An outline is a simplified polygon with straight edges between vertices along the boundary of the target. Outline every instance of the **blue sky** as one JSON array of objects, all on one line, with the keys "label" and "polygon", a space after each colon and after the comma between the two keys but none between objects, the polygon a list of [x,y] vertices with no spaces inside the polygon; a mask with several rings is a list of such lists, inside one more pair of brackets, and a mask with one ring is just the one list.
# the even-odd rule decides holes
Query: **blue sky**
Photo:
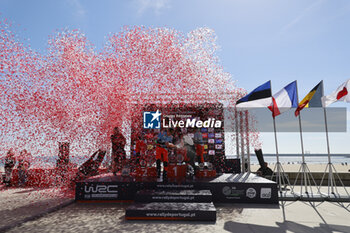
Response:
[{"label": "blue sky", "polygon": [[[218,54],[222,64],[227,72],[231,73],[237,85],[249,91],[268,80],[272,80],[272,90],[276,92],[293,80],[298,80],[299,92],[300,99],[321,80],[324,80],[325,94],[332,92],[338,86],[350,77],[350,26],[350,1],[344,0],[331,1],[323,0],[215,0],[122,0],[118,1],[66,0],[59,1],[47,0],[33,0],[29,1],[9,0],[0,0],[0,11],[3,17],[13,21],[22,37],[31,39],[27,42],[36,50],[43,52],[49,35],[60,28],[80,29],[98,49],[102,48],[109,33],[118,32],[125,25],[142,25],[155,27],[166,26],[186,33],[196,28],[205,26],[214,29],[218,37],[218,43],[220,47]],[[321,153],[326,152],[323,134],[306,134],[305,139],[306,149],[315,152]],[[345,147],[350,136],[348,133],[331,134],[332,151],[339,153],[350,153],[350,148]],[[295,138],[293,142],[298,143],[298,134],[289,135],[281,134],[278,139],[281,152],[301,152],[291,145],[290,138]],[[274,151],[273,137],[265,133],[262,138],[264,143],[264,150],[269,153]],[[338,102],[335,107],[348,106]]]}]

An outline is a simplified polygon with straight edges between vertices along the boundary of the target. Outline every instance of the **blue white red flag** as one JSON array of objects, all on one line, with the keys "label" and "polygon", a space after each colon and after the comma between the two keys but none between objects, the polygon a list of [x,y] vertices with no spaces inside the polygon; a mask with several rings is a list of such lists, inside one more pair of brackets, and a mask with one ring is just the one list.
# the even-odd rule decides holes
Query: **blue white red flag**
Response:
[{"label": "blue white red flag", "polygon": [[272,111],[272,116],[275,117],[288,110],[293,107],[298,107],[297,96],[297,90],[296,81],[293,81],[293,82],[289,84],[278,92],[272,96],[272,102],[270,106],[267,107]]}]

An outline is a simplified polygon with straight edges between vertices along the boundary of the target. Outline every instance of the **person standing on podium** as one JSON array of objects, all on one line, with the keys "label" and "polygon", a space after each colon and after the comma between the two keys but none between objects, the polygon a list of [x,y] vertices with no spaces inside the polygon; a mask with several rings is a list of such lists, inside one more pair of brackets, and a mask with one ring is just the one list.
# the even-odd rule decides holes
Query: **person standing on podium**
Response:
[{"label": "person standing on podium", "polygon": [[13,168],[14,168],[16,163],[15,154],[13,148],[11,148],[7,153],[5,160],[4,166],[5,170],[4,182],[6,185],[7,186],[11,186],[12,184],[12,174]]},{"label": "person standing on podium", "polygon": [[197,128],[195,133],[194,136],[194,141],[193,139],[195,146],[196,152],[198,163],[204,163],[204,159],[203,155],[204,153],[203,138],[202,134],[199,128]]},{"label": "person standing on podium", "polygon": [[117,171],[121,170],[121,169],[126,158],[126,153],[124,149],[124,148],[126,144],[126,140],[125,138],[118,127],[115,127],[111,136],[112,148],[112,166],[113,174],[116,175]]},{"label": "person standing on podium", "polygon": [[161,160],[163,163],[163,179],[164,181],[167,177],[168,165],[168,149],[174,147],[173,143],[172,129],[169,129],[165,130],[167,131],[163,130],[158,134],[157,140],[156,157],[157,173],[157,177],[160,178],[161,172]]}]

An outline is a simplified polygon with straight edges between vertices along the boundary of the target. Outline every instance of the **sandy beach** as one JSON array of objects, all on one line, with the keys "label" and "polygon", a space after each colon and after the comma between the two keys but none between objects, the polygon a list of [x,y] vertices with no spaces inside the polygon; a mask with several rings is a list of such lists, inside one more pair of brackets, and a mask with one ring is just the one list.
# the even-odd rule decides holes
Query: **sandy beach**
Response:
[{"label": "sandy beach", "polygon": [[[129,204],[111,203],[72,203],[72,204],[54,211],[48,211],[50,207],[56,204],[57,206],[65,200],[59,199],[48,200],[44,199],[41,202],[35,201],[31,204],[27,204],[32,200],[31,196],[38,191],[31,191],[34,193],[28,197],[30,190],[22,189],[7,190],[0,195],[5,201],[7,197],[17,200],[17,208],[9,210],[7,205],[2,205],[0,210],[3,220],[0,224],[0,227],[14,233],[21,232],[83,232],[158,232],[197,232],[201,233],[206,232],[255,232],[284,233],[289,232],[312,233],[350,232],[349,221],[349,214],[348,210],[332,203],[326,202],[313,207],[301,201],[285,203],[283,207],[278,205],[260,204],[242,204],[236,203],[216,204],[217,214],[217,218],[216,222],[188,221],[149,221],[141,220],[129,221],[125,220],[125,209]],[[31,214],[34,216],[42,212],[48,212],[50,213],[38,217],[25,220],[26,214]]]}]

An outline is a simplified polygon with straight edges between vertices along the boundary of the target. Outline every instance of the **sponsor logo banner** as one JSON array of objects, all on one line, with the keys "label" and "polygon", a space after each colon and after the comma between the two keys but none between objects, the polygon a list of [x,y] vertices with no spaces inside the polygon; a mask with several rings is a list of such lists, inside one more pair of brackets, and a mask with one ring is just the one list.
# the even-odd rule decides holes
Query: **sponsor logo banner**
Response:
[{"label": "sponsor logo banner", "polygon": [[[161,118],[162,114],[159,110],[155,111],[147,111],[143,112],[143,129],[149,129],[172,128],[222,128],[222,121],[214,118],[210,118],[203,120],[197,117],[193,117],[190,115],[176,115],[176,117],[181,117],[181,119],[176,119],[175,116],[170,116],[166,115]],[[217,134],[216,137],[221,137],[221,135]]]},{"label": "sponsor logo banner", "polygon": [[246,195],[248,198],[252,198],[251,199],[256,197],[256,190],[253,188],[248,188],[246,191]]},{"label": "sponsor logo banner", "polygon": [[261,188],[260,194],[260,198],[265,199],[271,199],[272,189],[270,188]]},{"label": "sponsor logo banner", "polygon": [[160,118],[161,114],[158,109],[156,112],[144,112],[143,115],[143,125],[144,129],[160,129],[161,125],[161,120]]},{"label": "sponsor logo banner", "polygon": [[95,185],[97,186],[91,185],[85,185],[84,188],[84,197],[85,199],[98,198],[118,198],[118,185]]}]

